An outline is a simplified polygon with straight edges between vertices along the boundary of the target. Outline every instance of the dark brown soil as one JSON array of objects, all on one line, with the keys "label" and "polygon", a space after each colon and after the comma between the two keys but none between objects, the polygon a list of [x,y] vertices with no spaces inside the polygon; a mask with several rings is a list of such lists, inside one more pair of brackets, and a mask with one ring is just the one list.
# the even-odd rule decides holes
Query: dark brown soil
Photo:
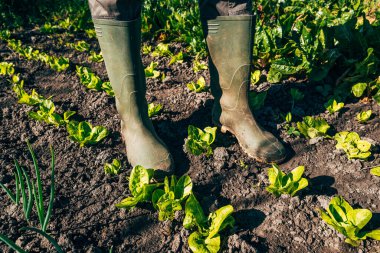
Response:
[{"label": "dark brown soil", "polygon": [[[369,175],[369,168],[379,165],[380,121],[380,107],[372,102],[348,101],[343,111],[333,116],[324,112],[323,103],[327,100],[316,92],[311,84],[287,82],[281,85],[264,84],[257,88],[269,91],[265,106],[257,112],[257,118],[264,127],[286,141],[291,153],[289,160],[281,167],[288,171],[299,165],[304,165],[311,185],[297,197],[274,197],[264,190],[268,182],[266,169],[271,165],[258,163],[244,154],[233,135],[217,133],[213,157],[189,155],[182,150],[189,123],[201,128],[212,125],[211,118],[212,96],[208,93],[195,94],[186,88],[186,84],[202,75],[208,80],[207,70],[196,74],[192,71],[190,59],[181,64],[168,65],[169,58],[154,59],[159,62],[159,70],[166,73],[165,81],[148,79],[147,100],[164,105],[163,113],[152,119],[158,133],[167,144],[175,159],[177,176],[188,172],[195,184],[194,191],[206,213],[231,202],[235,209],[236,227],[229,233],[225,234],[222,248],[222,252],[380,252],[380,241],[368,240],[358,248],[348,247],[343,237],[326,225],[320,218],[318,209],[325,207],[333,195],[338,194],[355,206],[369,209],[375,214],[367,229],[380,228],[380,178]],[[56,194],[53,213],[48,230],[66,252],[106,252],[113,246],[115,252],[190,252],[186,241],[190,233],[181,226],[182,211],[173,221],[159,222],[155,211],[149,204],[141,205],[129,212],[118,209],[113,205],[129,194],[126,177],[131,169],[124,152],[125,148],[119,132],[119,122],[114,99],[102,92],[88,91],[79,81],[73,67],[61,74],[51,70],[41,63],[26,60],[9,50],[4,42],[0,42],[0,61],[13,62],[24,79],[26,90],[35,89],[44,96],[52,96],[59,112],[70,109],[78,112],[74,119],[88,121],[95,125],[102,125],[110,129],[110,134],[101,144],[82,148],[68,140],[65,129],[53,127],[30,119],[27,114],[31,107],[18,104],[10,85],[3,76],[0,80],[0,181],[14,188],[13,169],[14,158],[31,169],[31,164],[25,141],[29,139],[36,151],[45,179],[49,176],[48,166],[50,161],[49,144],[54,147],[56,155]],[[296,104],[295,111],[298,117],[309,115],[318,115],[327,119],[335,131],[355,131],[376,145],[374,154],[369,161],[348,160],[346,155],[336,150],[333,141],[325,139],[315,143],[302,138],[288,136],[278,115],[290,111],[289,89],[296,86],[306,94],[304,100]],[[6,235],[30,252],[53,252],[53,247],[36,235],[18,231],[20,227],[27,226],[20,207],[13,204],[1,189],[0,233]],[[55,36],[46,36],[34,31],[24,31],[16,36],[26,44],[51,54],[68,56],[72,63],[88,66],[106,81],[106,75],[104,63],[88,63],[86,53],[79,53],[58,44]],[[103,163],[111,162],[114,157],[122,160],[124,169],[121,175],[114,177],[104,176]],[[358,112],[371,107],[375,116],[365,125],[357,123],[355,117]],[[62,34],[63,41],[72,42],[73,37]],[[11,252],[4,244],[0,244],[0,252]],[[37,217],[33,213],[31,225],[38,226]],[[152,59],[144,55],[143,63],[147,66]],[[89,41],[94,49],[99,50],[95,39]],[[182,46],[175,44],[171,49],[178,51]],[[76,39],[84,39],[84,34],[78,34]]]}]

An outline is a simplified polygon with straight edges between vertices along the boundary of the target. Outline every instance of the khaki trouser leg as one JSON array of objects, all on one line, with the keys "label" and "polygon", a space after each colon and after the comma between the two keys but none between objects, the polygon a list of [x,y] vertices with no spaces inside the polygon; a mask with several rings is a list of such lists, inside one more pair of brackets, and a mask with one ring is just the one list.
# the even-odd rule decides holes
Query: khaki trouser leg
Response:
[{"label": "khaki trouser leg", "polygon": [[91,13],[93,19],[109,19],[123,21],[130,21],[139,18],[141,11],[142,4],[143,0],[88,0],[89,5]]},{"label": "khaki trouser leg", "polygon": [[[133,20],[139,17],[141,10],[143,0],[88,0],[91,12],[93,18],[98,19],[111,19],[125,21]],[[248,15],[252,15],[252,0],[199,0],[199,6],[202,20],[214,19],[218,16],[225,16]]]}]

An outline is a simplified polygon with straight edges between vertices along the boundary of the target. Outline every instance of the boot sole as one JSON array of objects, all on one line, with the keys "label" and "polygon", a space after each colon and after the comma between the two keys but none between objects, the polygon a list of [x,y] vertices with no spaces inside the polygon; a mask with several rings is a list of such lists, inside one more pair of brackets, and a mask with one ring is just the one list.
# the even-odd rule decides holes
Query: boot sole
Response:
[{"label": "boot sole", "polygon": [[[261,163],[279,163],[283,162],[286,158],[286,155],[284,158],[277,160],[276,160],[269,162],[257,157],[250,154],[247,151],[240,143],[239,139],[232,129],[224,125],[220,125],[219,123],[219,125],[221,128],[221,132],[225,134],[225,133],[229,132],[235,136],[238,141],[239,145],[246,154],[251,158],[252,158]],[[218,125],[217,123],[216,125]]]}]

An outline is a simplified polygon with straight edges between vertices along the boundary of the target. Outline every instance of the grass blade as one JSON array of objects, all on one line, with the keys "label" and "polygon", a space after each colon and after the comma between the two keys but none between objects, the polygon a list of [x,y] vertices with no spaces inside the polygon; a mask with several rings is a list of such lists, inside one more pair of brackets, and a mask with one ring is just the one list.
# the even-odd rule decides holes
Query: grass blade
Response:
[{"label": "grass blade", "polygon": [[1,234],[0,235],[0,241],[2,241],[10,247],[10,248],[19,253],[28,253],[22,249],[22,248],[17,245],[7,237],[5,235]]},{"label": "grass blade", "polygon": [[16,197],[6,186],[1,183],[0,182],[0,187],[4,189],[4,190],[12,201],[16,204],[17,204],[16,199]]},{"label": "grass blade", "polygon": [[24,215],[25,213],[26,215],[27,203],[25,189],[25,185],[23,177],[21,171],[20,166],[17,160],[15,160],[15,164],[17,175],[19,180],[19,184],[22,198],[23,206]]},{"label": "grass blade", "polygon": [[44,221],[44,217],[41,211],[38,200],[37,192],[36,187],[33,181],[31,182],[32,184],[32,189],[34,200],[36,207],[37,213],[39,220],[39,221],[41,225],[41,229],[42,229],[43,221]]},{"label": "grass blade", "polygon": [[15,177],[16,190],[16,194],[15,198],[17,206],[20,202],[20,180],[18,174],[18,172],[16,171],[14,171]]},{"label": "grass blade", "polygon": [[[45,216],[44,211],[44,202],[42,192],[42,186],[41,179],[40,170],[38,166],[36,155],[35,155],[32,147],[29,142],[30,141],[26,141],[26,143],[28,146],[29,151],[32,156],[32,157],[34,168],[36,172],[37,184],[37,188],[38,196],[34,196],[35,198],[38,197],[36,202],[38,205],[38,209],[41,214],[42,218],[43,217]],[[42,223],[41,224],[42,226]]]},{"label": "grass blade", "polygon": [[55,239],[43,231],[33,227],[24,227],[19,230],[32,231],[33,231],[41,235],[47,239],[54,247],[58,253],[62,253],[64,252],[60,246],[58,244]]},{"label": "grass blade", "polygon": [[51,176],[50,193],[50,197],[48,207],[44,221],[43,226],[43,231],[46,231],[47,226],[50,218],[53,206],[55,193],[55,181],[54,177],[55,173],[55,157],[54,150],[51,146],[50,148],[51,154]]},{"label": "grass blade", "polygon": [[[21,167],[22,172],[26,181],[27,186],[28,190],[28,194],[27,205],[25,213],[26,220],[29,221],[30,214],[32,209],[33,203],[32,185],[31,182],[30,178],[23,167]],[[26,202],[24,198],[23,200],[25,202]]]}]

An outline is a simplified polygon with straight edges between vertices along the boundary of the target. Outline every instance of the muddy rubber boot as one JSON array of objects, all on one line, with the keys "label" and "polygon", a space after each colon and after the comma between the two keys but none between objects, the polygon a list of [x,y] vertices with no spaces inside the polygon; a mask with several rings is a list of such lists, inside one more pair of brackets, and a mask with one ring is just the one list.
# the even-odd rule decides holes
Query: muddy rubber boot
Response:
[{"label": "muddy rubber boot", "polygon": [[141,165],[147,168],[152,168],[160,171],[164,174],[169,174],[173,172],[173,163],[172,158],[167,148],[161,139],[157,135],[151,121],[148,116],[148,111],[147,102],[145,97],[146,91],[146,85],[144,69],[142,64],[140,52],[141,42],[141,21],[138,19],[131,21],[121,21],[102,19],[93,19],[94,24],[97,35],[105,63],[110,82],[115,94],[116,104],[121,120],[121,132],[126,145],[128,159],[132,166]]},{"label": "muddy rubber boot", "polygon": [[208,20],[207,25],[204,29],[207,34],[206,38],[209,55],[209,62],[211,81],[211,91],[215,99],[213,110],[213,119],[214,123],[220,126],[222,132],[228,131],[235,135],[242,149],[251,157],[262,162],[274,162],[278,163],[282,161],[286,158],[286,154],[284,146],[270,133],[262,129],[257,123],[251,111],[248,101],[248,91],[249,93],[254,27],[254,16],[245,15],[243,16],[218,16],[216,19]]}]

